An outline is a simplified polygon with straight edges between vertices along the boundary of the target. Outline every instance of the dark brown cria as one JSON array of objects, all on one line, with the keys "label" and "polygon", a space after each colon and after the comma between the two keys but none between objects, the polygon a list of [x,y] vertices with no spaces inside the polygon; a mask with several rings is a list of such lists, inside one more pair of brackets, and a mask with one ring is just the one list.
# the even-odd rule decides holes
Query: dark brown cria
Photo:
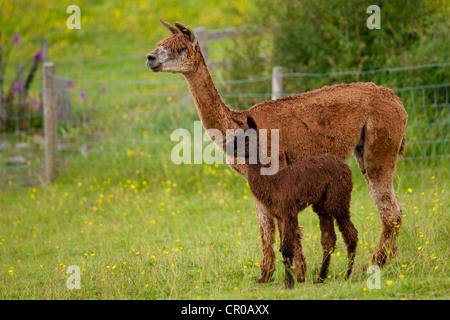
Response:
[{"label": "dark brown cria", "polygon": [[[242,130],[237,130],[228,141],[233,144],[234,153],[231,155],[236,157],[238,149],[237,141],[244,141],[244,134],[250,129],[254,129],[253,133],[245,134],[249,138],[245,142],[245,153],[248,182],[253,195],[262,203],[278,222],[281,242],[280,247],[285,267],[285,286],[291,289],[294,285],[293,264],[295,251],[299,250],[299,257],[295,266],[297,279],[305,281],[306,263],[301,247],[301,241],[297,241],[302,234],[298,224],[298,213],[310,205],[319,217],[321,233],[321,242],[323,249],[323,259],[317,282],[321,283],[327,278],[331,254],[335,248],[336,242],[333,219],[335,220],[342,235],[347,248],[348,259],[347,278],[351,275],[358,241],[358,233],[350,218],[350,202],[353,185],[351,171],[348,165],[339,160],[336,156],[327,154],[312,157],[295,163],[286,167],[272,175],[261,175],[262,166],[257,155],[257,163],[250,164],[250,149],[251,134],[255,134],[259,150],[259,131],[253,119],[249,116],[246,124],[236,119],[232,118]],[[296,244],[300,244],[300,248],[296,248]]]}]

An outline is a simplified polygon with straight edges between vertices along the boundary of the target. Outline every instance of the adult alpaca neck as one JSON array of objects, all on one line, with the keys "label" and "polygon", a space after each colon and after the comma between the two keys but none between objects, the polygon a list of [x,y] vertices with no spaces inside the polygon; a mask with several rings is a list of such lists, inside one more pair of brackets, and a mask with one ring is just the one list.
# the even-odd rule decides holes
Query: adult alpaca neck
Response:
[{"label": "adult alpaca neck", "polygon": [[188,83],[189,88],[200,117],[201,122],[206,130],[211,129],[217,129],[221,131],[225,138],[225,130],[233,127],[230,120],[231,111],[225,103],[218,92],[216,87],[213,81],[204,59],[199,51],[200,60],[195,71],[185,74],[184,75]]}]

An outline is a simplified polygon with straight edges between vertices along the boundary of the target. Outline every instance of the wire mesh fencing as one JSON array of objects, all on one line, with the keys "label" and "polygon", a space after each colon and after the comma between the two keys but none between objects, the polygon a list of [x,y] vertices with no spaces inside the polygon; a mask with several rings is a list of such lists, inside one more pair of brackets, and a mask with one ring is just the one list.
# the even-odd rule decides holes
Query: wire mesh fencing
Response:
[{"label": "wire mesh fencing", "polygon": [[[184,128],[193,133],[193,122],[199,118],[185,81],[181,76],[171,75],[155,75],[141,76],[147,71],[141,60],[137,62],[143,66],[135,66],[136,59],[132,58],[132,67],[123,68],[118,74],[95,73],[95,65],[87,65],[89,72],[83,72],[83,67],[75,74],[69,69],[56,67],[55,76],[51,76],[53,87],[42,90],[41,99],[49,92],[54,100],[53,126],[56,136],[49,140],[44,133],[45,126],[43,102],[31,103],[23,113],[18,104],[9,106],[11,112],[7,117],[3,109],[3,120],[0,132],[0,187],[5,188],[16,186],[31,186],[48,180],[48,143],[54,142],[54,170],[59,180],[75,180],[83,176],[129,177],[138,174],[152,175],[156,172],[160,175],[178,168],[171,160],[171,150],[177,142],[171,141],[171,134],[175,129]],[[449,83],[425,83],[406,81],[401,85],[383,82],[387,73],[403,73],[406,79],[419,79],[415,72],[443,72],[448,75],[449,63],[404,68],[388,68],[375,70],[317,74],[299,73],[282,73],[283,95],[297,94],[312,89],[343,82],[368,81],[391,88],[401,98],[409,117],[406,132],[405,155],[398,160],[396,180],[410,185],[423,183],[426,177],[432,176],[438,179],[447,179],[450,135],[449,100]],[[227,105],[235,109],[246,109],[273,96],[273,77],[256,78],[216,81],[220,93]],[[354,161],[350,160],[358,181],[364,181]]]}]

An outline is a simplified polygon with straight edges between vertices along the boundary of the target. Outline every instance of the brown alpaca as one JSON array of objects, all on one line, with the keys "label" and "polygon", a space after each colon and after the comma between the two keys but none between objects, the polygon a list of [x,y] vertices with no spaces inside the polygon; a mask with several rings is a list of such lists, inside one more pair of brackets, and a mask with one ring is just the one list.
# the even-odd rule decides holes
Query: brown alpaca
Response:
[{"label": "brown alpaca", "polygon": [[[227,140],[226,152],[230,152],[232,156],[237,157],[239,148],[238,143],[242,142],[247,170],[247,177],[250,189],[255,198],[257,198],[278,222],[281,242],[280,247],[285,266],[285,286],[291,289],[294,285],[294,279],[292,275],[292,262],[294,258],[295,243],[298,231],[298,213],[310,205],[319,217],[321,232],[321,242],[323,249],[323,259],[317,283],[322,283],[327,277],[331,254],[335,248],[336,242],[333,217],[336,221],[347,247],[348,261],[347,278],[351,275],[358,241],[358,233],[350,218],[350,202],[353,185],[351,169],[334,155],[323,155],[315,156],[288,166],[273,175],[262,175],[258,149],[260,148],[259,131],[256,124],[252,118],[247,116],[247,125],[236,119],[232,118],[242,130],[238,130]],[[297,275],[301,275],[301,280],[305,280],[306,264],[300,242],[299,253],[302,259]],[[252,139],[251,135],[256,135],[256,162],[249,161],[251,150],[249,144]]]},{"label": "brown alpaca", "polygon": [[[161,21],[172,33],[170,37],[160,41],[155,49],[147,55],[147,67],[156,72],[165,72],[182,73],[186,79],[201,120],[205,129],[219,129],[224,136],[227,129],[234,129],[235,125],[230,116],[244,122],[249,115],[256,121],[261,129],[279,129],[279,160],[280,168],[286,167],[288,161],[294,163],[318,155],[328,153],[336,156],[344,162],[353,154],[365,178],[371,195],[377,206],[382,226],[380,237],[372,258],[373,262],[383,265],[398,250],[395,243],[402,221],[401,202],[393,187],[393,174],[398,155],[402,154],[404,145],[404,132],[407,120],[407,114],[399,98],[390,90],[371,83],[359,83],[335,85],[297,95],[260,103],[247,110],[231,110],[223,101],[214,84],[194,33],[190,29],[179,23],[175,23],[175,27]],[[262,240],[263,258],[260,264],[261,276],[257,281],[264,282],[269,280],[275,270],[275,254],[273,248],[275,240],[275,225],[272,212],[268,212],[256,198],[255,203]],[[247,179],[246,166],[241,164],[231,164],[230,168]],[[302,262],[296,246],[294,257],[294,266]],[[298,230],[295,243],[300,244],[300,232]],[[224,144],[219,145],[224,150]]]}]

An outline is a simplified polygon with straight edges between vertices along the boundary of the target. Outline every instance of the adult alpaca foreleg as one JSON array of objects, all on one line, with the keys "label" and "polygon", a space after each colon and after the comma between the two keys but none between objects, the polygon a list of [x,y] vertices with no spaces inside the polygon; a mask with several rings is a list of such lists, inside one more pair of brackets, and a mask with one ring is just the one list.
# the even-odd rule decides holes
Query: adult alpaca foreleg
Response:
[{"label": "adult alpaca foreleg", "polygon": [[268,215],[267,209],[254,197],[254,201],[259,225],[260,229],[262,246],[263,257],[260,263],[261,277],[256,280],[257,283],[265,283],[270,281],[272,276],[276,269],[275,264],[276,255],[275,257],[274,247],[276,231],[274,219]]}]

